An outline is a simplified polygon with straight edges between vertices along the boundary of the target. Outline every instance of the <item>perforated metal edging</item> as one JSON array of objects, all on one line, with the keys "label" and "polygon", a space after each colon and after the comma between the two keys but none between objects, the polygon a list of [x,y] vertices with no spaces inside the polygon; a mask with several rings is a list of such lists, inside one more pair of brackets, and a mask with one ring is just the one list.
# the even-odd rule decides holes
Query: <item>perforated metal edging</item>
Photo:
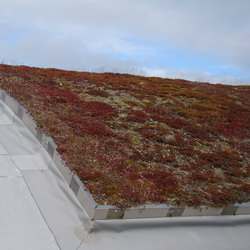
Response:
[{"label": "perforated metal edging", "polygon": [[46,150],[65,179],[83,207],[91,219],[95,220],[116,219],[127,219],[150,218],[177,217],[200,216],[238,215],[250,215],[250,202],[238,204],[234,204],[230,206],[219,208],[215,208],[203,206],[197,208],[191,207],[176,207],[163,204],[155,205],[148,205],[121,209],[114,206],[98,205],[92,196],[81,181],[78,176],[72,173],[66,165],[57,151],[57,146],[51,137],[49,137],[38,130],[35,122],[28,112],[20,103],[10,96],[8,95],[6,91],[0,89],[0,100],[6,104],[23,122],[30,131],[37,139]]}]

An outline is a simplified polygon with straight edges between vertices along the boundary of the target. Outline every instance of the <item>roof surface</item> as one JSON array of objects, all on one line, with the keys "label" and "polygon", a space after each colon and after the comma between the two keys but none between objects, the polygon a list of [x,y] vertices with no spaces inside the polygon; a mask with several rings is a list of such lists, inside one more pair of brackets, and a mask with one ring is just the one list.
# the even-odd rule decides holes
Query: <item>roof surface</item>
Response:
[{"label": "roof surface", "polygon": [[46,151],[18,117],[0,100],[0,186],[1,190],[0,217],[1,224],[0,231],[0,248],[15,250],[49,250],[62,249],[66,250],[101,249],[171,249],[223,249],[242,250],[250,249],[250,240],[249,236],[250,226],[250,216],[220,216],[214,217],[147,219],[133,220],[91,221]]}]

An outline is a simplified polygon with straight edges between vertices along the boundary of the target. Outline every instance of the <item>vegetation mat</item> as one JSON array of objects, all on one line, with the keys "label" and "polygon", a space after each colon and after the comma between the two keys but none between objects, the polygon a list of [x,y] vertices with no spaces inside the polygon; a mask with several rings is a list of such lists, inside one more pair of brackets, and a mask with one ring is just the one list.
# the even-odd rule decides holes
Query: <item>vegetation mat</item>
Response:
[{"label": "vegetation mat", "polygon": [[16,99],[30,112],[41,131],[52,137],[58,146],[57,149],[73,172],[77,174],[98,203],[103,205],[107,204],[122,207],[162,203],[172,205],[180,205],[197,206],[204,205],[216,207],[228,205],[233,203],[250,201],[250,86],[232,86],[188,81],[177,79],[167,79],[108,73],[93,73],[34,68],[23,66],[0,65],[0,87]]}]

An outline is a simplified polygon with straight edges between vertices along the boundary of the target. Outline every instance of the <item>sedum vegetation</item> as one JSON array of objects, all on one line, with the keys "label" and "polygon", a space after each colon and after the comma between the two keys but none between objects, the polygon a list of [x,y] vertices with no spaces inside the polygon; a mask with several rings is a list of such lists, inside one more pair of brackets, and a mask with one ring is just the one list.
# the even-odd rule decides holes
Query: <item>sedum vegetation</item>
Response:
[{"label": "sedum vegetation", "polygon": [[26,107],[37,123],[40,130],[52,137],[58,146],[58,150],[68,165],[80,178],[99,204],[110,204],[122,207],[156,203],[196,206],[203,205],[218,207],[238,202],[250,201],[250,86],[227,86],[219,84],[214,85],[175,79],[177,80],[107,73],[93,73],[66,71],[54,69],[44,69],[19,66],[0,65],[0,88],[4,89]]}]

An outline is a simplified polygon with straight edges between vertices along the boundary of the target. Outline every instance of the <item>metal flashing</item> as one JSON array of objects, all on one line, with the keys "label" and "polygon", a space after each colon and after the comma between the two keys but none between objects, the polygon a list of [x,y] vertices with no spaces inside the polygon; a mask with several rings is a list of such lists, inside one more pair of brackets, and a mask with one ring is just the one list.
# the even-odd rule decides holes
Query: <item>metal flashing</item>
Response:
[{"label": "metal flashing", "polygon": [[74,174],[71,179],[70,186],[70,187],[73,191],[75,194],[76,195],[77,195],[80,187],[80,180],[78,176]]},{"label": "metal flashing", "polygon": [[184,211],[185,207],[170,207],[168,213],[167,212],[167,217],[177,217],[182,216],[182,215]]},{"label": "metal flashing", "polygon": [[[23,108],[20,106],[18,106],[17,116],[22,120],[24,112],[25,112]],[[10,107],[10,106],[9,105],[9,107]]]},{"label": "metal flashing", "polygon": [[122,219],[124,217],[125,209],[120,209],[116,207],[114,207],[113,206],[109,208],[108,211],[106,219]]},{"label": "metal flashing", "polygon": [[238,211],[238,206],[227,206],[226,208],[225,206],[221,214],[222,215],[236,215],[237,209]]},{"label": "metal flashing", "polygon": [[37,126],[35,122],[28,112],[27,113],[26,109],[24,109],[25,111],[22,116],[22,120],[23,122],[34,136],[36,136],[37,132],[36,128]]},{"label": "metal flashing", "polygon": [[236,215],[249,215],[250,213],[250,202],[246,203],[238,204],[238,208],[236,212]]},{"label": "metal flashing", "polygon": [[162,204],[158,205],[148,205],[136,207],[133,207],[126,209],[123,217],[125,219],[144,218],[151,218],[166,217],[168,212],[170,208],[170,206]]},{"label": "metal flashing", "polygon": [[52,158],[53,161],[69,185],[71,182],[72,176],[72,172],[70,171],[68,167],[66,167],[66,166],[60,155],[57,151],[55,151]]},{"label": "metal flashing", "polygon": [[13,98],[8,95],[7,95],[5,99],[5,104],[6,102],[7,106],[9,106],[12,111],[16,114],[18,113],[18,111],[20,104]]},{"label": "metal flashing", "polygon": [[186,217],[187,216],[214,216],[221,215],[223,208],[214,208],[203,206],[195,208],[193,207],[185,207],[184,212],[183,210],[182,216]]},{"label": "metal flashing", "polygon": [[1,99],[4,103],[6,101],[6,97],[7,95],[5,91],[3,90],[1,90]]},{"label": "metal flashing", "polygon": [[95,209],[97,206],[97,205],[93,199],[92,196],[90,196],[88,191],[84,190],[84,188],[80,187],[77,194],[77,197],[79,201],[91,219],[93,219],[95,215]]}]

